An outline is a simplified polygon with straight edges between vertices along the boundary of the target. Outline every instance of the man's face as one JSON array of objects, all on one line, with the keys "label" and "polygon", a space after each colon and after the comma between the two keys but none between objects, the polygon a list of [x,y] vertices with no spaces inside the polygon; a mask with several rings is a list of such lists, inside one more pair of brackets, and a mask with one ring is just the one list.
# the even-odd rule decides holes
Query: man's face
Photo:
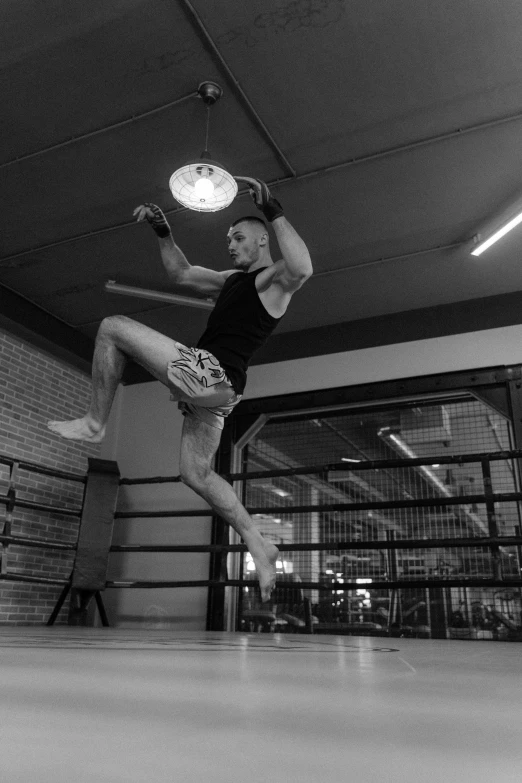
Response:
[{"label": "man's face", "polygon": [[231,227],[227,235],[228,251],[233,263],[234,268],[246,271],[259,259],[262,240],[264,232],[248,222],[242,222],[232,227]]}]

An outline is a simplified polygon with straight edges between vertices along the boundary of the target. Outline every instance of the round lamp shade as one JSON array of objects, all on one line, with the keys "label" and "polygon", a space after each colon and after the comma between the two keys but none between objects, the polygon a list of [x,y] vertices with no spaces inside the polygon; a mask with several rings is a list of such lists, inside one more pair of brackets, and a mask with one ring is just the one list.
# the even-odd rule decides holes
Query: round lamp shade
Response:
[{"label": "round lamp shade", "polygon": [[237,183],[231,175],[215,161],[203,159],[189,163],[175,171],[170,178],[169,186],[173,196],[179,203],[192,210],[207,212],[214,212],[228,207],[234,199],[238,191]]}]

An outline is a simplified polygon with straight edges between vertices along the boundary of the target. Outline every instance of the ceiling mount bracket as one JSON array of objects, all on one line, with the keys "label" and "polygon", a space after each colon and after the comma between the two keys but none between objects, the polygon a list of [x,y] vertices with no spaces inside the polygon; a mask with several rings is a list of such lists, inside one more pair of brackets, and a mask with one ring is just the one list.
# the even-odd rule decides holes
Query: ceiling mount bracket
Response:
[{"label": "ceiling mount bracket", "polygon": [[206,81],[199,84],[197,92],[207,106],[210,106],[217,102],[223,95],[223,90],[216,82]]}]

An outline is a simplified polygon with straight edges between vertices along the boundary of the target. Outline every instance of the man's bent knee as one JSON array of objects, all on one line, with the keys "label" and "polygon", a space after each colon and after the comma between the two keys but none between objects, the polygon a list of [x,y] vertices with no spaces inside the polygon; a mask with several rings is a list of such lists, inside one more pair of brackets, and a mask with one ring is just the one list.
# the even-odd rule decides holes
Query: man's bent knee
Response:
[{"label": "man's bent knee", "polygon": [[116,333],[127,325],[132,322],[127,316],[119,315],[112,315],[104,318],[101,322],[98,331],[98,335],[102,335],[106,336],[115,334]]},{"label": "man's bent knee", "polygon": [[180,479],[182,482],[196,491],[204,488],[210,475],[211,471],[210,467],[207,465],[202,465],[192,462],[187,464],[182,462],[180,466]]}]

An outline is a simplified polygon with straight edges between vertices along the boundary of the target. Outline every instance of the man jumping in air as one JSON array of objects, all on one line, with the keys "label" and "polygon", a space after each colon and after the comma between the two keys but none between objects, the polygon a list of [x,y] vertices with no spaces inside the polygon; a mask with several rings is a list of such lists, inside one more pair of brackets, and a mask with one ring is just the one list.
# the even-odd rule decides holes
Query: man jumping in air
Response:
[{"label": "man jumping in air", "polygon": [[161,209],[153,204],[141,205],[133,212],[139,222],[147,219],[157,235],[162,259],[169,278],[176,287],[204,296],[217,298],[204,332],[195,348],[189,348],[125,316],[109,316],[102,321],[97,334],[92,367],[92,397],[89,410],[83,418],[62,422],[48,422],[48,429],[64,438],[98,443],[103,439],[113,399],[128,359],[134,360],[167,386],[184,415],[180,459],[180,477],[240,534],[253,558],[260,586],[262,601],[268,601],[275,584],[278,548],[264,539],[230,485],[211,469],[211,465],[220,441],[224,420],[240,400],[246,383],[246,371],[253,353],[263,344],[285,313],[292,296],[312,274],[311,259],[305,244],[284,216],[282,208],[263,182],[252,178],[236,177],[247,184],[256,205],[273,227],[282,255],[280,260],[272,262],[267,226],[261,218],[249,216],[236,220],[227,233],[228,250],[234,269],[222,272],[191,265],[173,239],[170,227]]}]

